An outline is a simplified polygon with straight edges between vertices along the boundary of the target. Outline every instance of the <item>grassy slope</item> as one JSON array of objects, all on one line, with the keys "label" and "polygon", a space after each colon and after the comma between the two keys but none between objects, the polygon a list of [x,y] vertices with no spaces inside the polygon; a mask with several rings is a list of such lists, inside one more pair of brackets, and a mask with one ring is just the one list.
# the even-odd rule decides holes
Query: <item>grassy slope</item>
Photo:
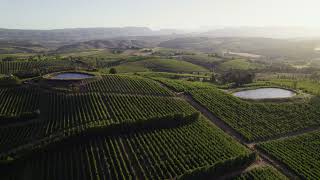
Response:
[{"label": "grassy slope", "polygon": [[134,72],[146,72],[151,70],[149,69],[142,64],[140,63],[134,62],[130,62],[128,63],[122,64],[114,67],[112,68],[116,68],[117,72],[121,73]]},{"label": "grassy slope", "polygon": [[116,66],[114,67],[118,70],[117,71],[122,73],[127,72],[136,72],[153,71],[174,72],[204,72],[209,70],[194,64],[183,61],[176,60],[172,59],[150,59],[148,60],[143,60],[134,62],[130,62]]},{"label": "grassy slope", "polygon": [[176,79],[191,78],[210,78],[211,73],[203,73],[197,74],[185,73],[177,74],[179,73],[162,72],[142,72],[137,74],[147,77],[160,77],[172,79]]},{"label": "grassy slope", "polygon": [[[310,93],[316,95],[320,95],[320,83],[313,81],[305,79],[301,80],[283,79],[273,79],[270,81],[273,85],[274,84],[286,87],[293,88],[297,88],[302,90],[305,92]],[[296,83],[296,87],[294,87],[295,85],[295,81]]]},{"label": "grassy slope", "polygon": [[235,69],[245,70],[254,69],[259,69],[263,68],[263,65],[255,63],[249,62],[248,60],[242,59],[237,59],[229,61],[228,61],[221,64],[220,67],[220,68],[224,70]]},{"label": "grassy slope", "polygon": [[10,57],[17,57],[26,58],[30,56],[34,56],[36,54],[30,53],[14,53],[12,54],[0,54],[0,60],[1,58]]},{"label": "grassy slope", "polygon": [[121,54],[115,54],[107,50],[101,49],[93,49],[89,50],[76,52],[64,53],[58,54],[61,55],[63,57],[78,56],[83,57],[87,57],[104,58],[121,58],[121,57],[125,58],[128,56]]}]

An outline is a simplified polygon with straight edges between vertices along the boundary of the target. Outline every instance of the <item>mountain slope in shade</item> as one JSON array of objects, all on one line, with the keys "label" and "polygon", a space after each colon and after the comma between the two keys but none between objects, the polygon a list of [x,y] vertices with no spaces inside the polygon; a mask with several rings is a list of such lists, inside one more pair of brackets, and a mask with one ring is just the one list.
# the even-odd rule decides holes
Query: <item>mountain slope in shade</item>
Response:
[{"label": "mountain slope in shade", "polygon": [[5,54],[22,53],[35,53],[44,52],[48,51],[48,49],[39,44],[29,42],[25,41],[0,41],[0,54]]},{"label": "mountain slope in shade", "polygon": [[67,29],[45,30],[34,30],[12,29],[0,29],[0,40],[26,40],[36,42],[46,43],[51,42],[77,42],[94,40],[101,39],[109,39],[119,37],[145,36],[171,35],[184,32],[177,30],[169,30],[165,29],[161,30],[152,30],[146,27],[115,27],[113,28],[79,28]]},{"label": "mountain slope in shade", "polygon": [[154,32],[150,29],[145,27],[127,27],[123,28],[82,28],[68,29],[46,30],[29,30],[7,29],[0,29],[0,39],[15,40],[22,40],[45,41],[86,41],[96,39],[103,39],[116,37],[121,36],[133,36],[146,35],[150,35]]},{"label": "mountain slope in shade", "polygon": [[148,43],[144,42],[145,41],[131,40],[91,40],[93,41],[88,41],[84,42],[76,43],[69,45],[62,46],[57,49],[56,52],[61,53],[69,52],[82,51],[93,49],[98,49],[117,50],[137,49],[148,47],[149,47]]}]

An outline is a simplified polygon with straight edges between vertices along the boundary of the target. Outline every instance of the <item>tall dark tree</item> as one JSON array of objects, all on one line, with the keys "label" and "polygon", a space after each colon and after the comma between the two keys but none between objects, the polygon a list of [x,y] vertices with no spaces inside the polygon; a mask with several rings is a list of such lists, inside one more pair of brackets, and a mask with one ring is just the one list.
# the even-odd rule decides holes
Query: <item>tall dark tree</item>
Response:
[{"label": "tall dark tree", "polygon": [[115,68],[111,68],[109,71],[110,74],[117,74],[117,70]]},{"label": "tall dark tree", "polygon": [[241,70],[232,70],[227,72],[222,75],[222,82],[225,83],[234,83],[235,86],[240,86],[244,84],[247,84],[253,82],[254,78],[255,78],[255,74],[253,72]]}]

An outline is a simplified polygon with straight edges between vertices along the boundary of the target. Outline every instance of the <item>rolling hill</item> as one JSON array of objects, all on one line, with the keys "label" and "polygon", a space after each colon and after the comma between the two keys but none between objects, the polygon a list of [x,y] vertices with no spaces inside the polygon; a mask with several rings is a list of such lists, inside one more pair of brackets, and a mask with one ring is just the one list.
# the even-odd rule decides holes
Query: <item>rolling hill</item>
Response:
[{"label": "rolling hill", "polygon": [[231,60],[223,63],[219,65],[219,68],[226,71],[231,69],[244,70],[249,70],[265,68],[263,64],[256,63],[248,60],[242,59],[234,59],[236,60]]},{"label": "rolling hill", "polygon": [[35,53],[47,51],[48,49],[39,44],[26,41],[0,41],[0,54],[6,54],[23,53]]},{"label": "rolling hill", "polygon": [[134,40],[91,40],[93,41],[89,41],[76,43],[69,45],[62,46],[55,50],[56,53],[77,52],[95,49],[99,49],[118,50],[137,49],[140,49],[145,47],[149,47],[148,43],[142,41]]},{"label": "rolling hill", "polygon": [[213,52],[223,54],[226,52],[230,51],[238,53],[248,53],[270,57],[275,59],[277,58],[300,59],[311,58],[319,57],[319,53],[314,50],[320,42],[317,40],[305,40],[283,39],[262,38],[258,37],[223,37],[215,38],[207,36],[202,37],[187,37],[177,38],[170,40],[162,42],[158,45],[161,47],[188,50],[192,50],[204,52],[209,53]]},{"label": "rolling hill", "polygon": [[197,65],[187,62],[178,60],[170,59],[145,59],[147,60],[142,60],[133,62],[129,62],[113,67],[116,68],[118,72],[141,72],[147,71],[168,72],[204,72],[208,71],[207,69]]}]

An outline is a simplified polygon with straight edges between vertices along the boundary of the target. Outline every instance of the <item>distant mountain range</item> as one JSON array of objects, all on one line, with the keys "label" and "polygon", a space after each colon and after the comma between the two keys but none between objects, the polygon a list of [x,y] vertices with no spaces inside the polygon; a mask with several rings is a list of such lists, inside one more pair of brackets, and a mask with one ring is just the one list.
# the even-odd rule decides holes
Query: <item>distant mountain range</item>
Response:
[{"label": "distant mountain range", "polygon": [[83,51],[92,49],[121,50],[157,47],[199,51],[211,53],[223,53],[227,52],[246,53],[261,55],[267,57],[279,58],[286,57],[300,59],[311,59],[319,56],[319,52],[313,49],[320,47],[320,30],[309,28],[261,27],[222,28],[204,32],[190,33],[173,29],[158,30],[154,30],[144,27],[126,27],[122,28],[88,28],[68,29],[46,30],[28,30],[0,29],[0,54],[21,53],[59,53]]},{"label": "distant mountain range", "polygon": [[118,50],[138,49],[139,49],[147,47],[152,47],[147,42],[136,40],[93,40],[89,41],[76,43],[69,45],[62,46],[55,50],[56,53],[63,53],[79,51],[83,51],[93,49],[99,49]]},{"label": "distant mountain range", "polygon": [[209,31],[200,34],[203,36],[218,37],[259,37],[281,39],[286,39],[307,38],[319,38],[320,36],[320,28],[314,28],[294,27],[229,27],[225,28],[220,28]]},{"label": "distant mountain range", "polygon": [[49,50],[45,47],[39,44],[35,43],[31,43],[28,41],[0,41],[0,54],[6,54],[23,53],[35,53],[48,51]]},{"label": "distant mountain range", "polygon": [[10,40],[19,41],[29,41],[42,44],[45,43],[49,44],[60,43],[65,43],[80,42],[94,40],[102,40],[114,38],[140,36],[152,36],[175,35],[201,36],[206,37],[254,37],[277,38],[309,38],[320,37],[320,29],[313,28],[287,27],[232,27],[213,29],[213,30],[200,33],[171,29],[153,30],[146,27],[117,27],[113,28],[81,28],[67,29],[45,30],[30,30],[8,29],[0,29],[0,41],[6,41]]},{"label": "distant mountain range", "polygon": [[315,39],[313,40],[307,40],[277,39],[271,38],[249,37],[197,37],[185,37],[177,38],[166,41],[161,42],[158,46],[160,47],[177,49],[190,50],[200,51],[210,53],[214,52],[217,53],[222,53],[230,51],[235,52],[248,53],[270,57],[277,58],[286,57],[298,59],[311,59],[317,57],[319,57],[319,53],[314,50],[316,47],[320,47],[320,40]]},{"label": "distant mountain range", "polygon": [[7,29],[0,29],[0,40],[30,41],[35,42],[41,43],[70,42],[75,42],[95,40],[107,39],[119,37],[130,36],[144,36],[167,35],[181,32],[177,30],[172,30],[166,29],[162,30],[154,31],[146,27],[124,27],[122,28],[82,28],[68,29],[46,30],[29,30]]}]

